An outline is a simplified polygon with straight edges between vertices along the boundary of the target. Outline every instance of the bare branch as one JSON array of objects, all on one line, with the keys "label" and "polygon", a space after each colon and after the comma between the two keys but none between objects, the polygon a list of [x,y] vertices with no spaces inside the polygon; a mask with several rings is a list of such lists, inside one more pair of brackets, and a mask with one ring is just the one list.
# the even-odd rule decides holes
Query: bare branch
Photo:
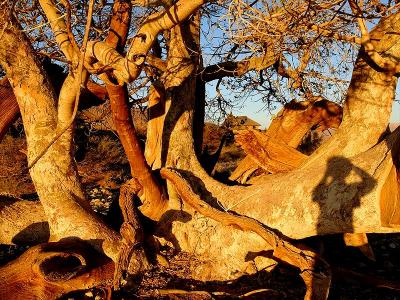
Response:
[{"label": "bare branch", "polygon": [[202,80],[206,82],[212,81],[218,79],[225,77],[237,77],[241,76],[246,73],[253,70],[260,71],[272,66],[279,58],[279,55],[271,52],[267,52],[261,57],[253,57],[242,61],[236,62],[230,61],[221,63],[214,65],[208,66],[202,70],[200,75]]},{"label": "bare branch", "polygon": [[64,18],[61,14],[56,8],[54,2],[51,0],[39,0],[40,5],[45,13],[49,21],[57,43],[64,54],[69,61],[73,61],[75,56],[77,53],[70,39],[70,34],[68,34],[67,24],[65,23]]},{"label": "bare branch", "polygon": [[133,39],[127,54],[127,60],[132,61],[136,64],[139,65],[143,64],[144,58],[149,50],[150,50],[155,39],[161,31],[170,29],[174,26],[185,20],[204,4],[208,2],[207,0],[195,0],[189,1],[181,0],[174,4],[167,10],[151,15],[141,27]]}]

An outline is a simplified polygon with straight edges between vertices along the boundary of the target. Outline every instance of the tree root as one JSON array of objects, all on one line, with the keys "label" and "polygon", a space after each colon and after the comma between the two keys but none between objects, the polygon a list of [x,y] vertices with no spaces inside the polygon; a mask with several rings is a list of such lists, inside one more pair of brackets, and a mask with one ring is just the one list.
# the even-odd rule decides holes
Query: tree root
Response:
[{"label": "tree root", "polygon": [[301,249],[293,245],[279,234],[268,228],[256,220],[245,216],[236,215],[216,209],[200,199],[193,191],[186,181],[177,171],[165,168],[160,170],[163,178],[168,179],[173,185],[183,201],[205,216],[220,222],[225,225],[234,227],[243,231],[251,231],[261,236],[271,247],[273,251],[273,258],[296,267],[300,269],[300,275],[305,283],[307,291],[304,299],[327,299],[329,291],[331,279],[331,274],[329,266],[324,260],[315,253],[309,250]]},{"label": "tree root", "polygon": [[72,239],[59,242],[42,244],[29,249],[17,259],[0,268],[0,299],[13,299],[17,300],[34,299],[56,299],[72,291],[88,289],[97,286],[110,284],[113,277],[114,267],[113,261],[105,256],[97,252],[86,243],[80,240]]},{"label": "tree root", "polygon": [[[122,238],[121,248],[115,268],[113,286],[115,290],[119,290],[123,281],[130,286],[136,284],[134,281],[136,277],[146,270],[149,266],[142,244],[144,238],[142,228],[139,222],[137,213],[133,203],[133,196],[138,194],[141,188],[141,186],[136,179],[132,179],[120,187],[119,205],[121,209],[124,221],[121,227],[120,231]],[[133,281],[129,282],[131,278]]]},{"label": "tree root", "polygon": [[280,295],[284,293],[271,289],[258,289],[247,292],[243,294],[237,295],[225,292],[218,291],[214,292],[210,292],[202,290],[189,291],[180,289],[157,289],[157,293],[161,296],[175,295],[192,296],[198,296],[209,297],[209,299],[214,299],[213,296],[225,297],[229,297],[231,299],[241,299],[260,294],[267,293],[275,295]]}]

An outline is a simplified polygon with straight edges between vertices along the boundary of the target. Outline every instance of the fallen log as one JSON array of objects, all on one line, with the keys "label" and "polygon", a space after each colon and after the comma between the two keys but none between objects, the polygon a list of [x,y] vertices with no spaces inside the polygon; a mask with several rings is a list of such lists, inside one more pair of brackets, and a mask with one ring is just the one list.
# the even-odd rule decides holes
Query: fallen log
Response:
[{"label": "fallen log", "polygon": [[270,173],[288,172],[300,166],[307,158],[307,156],[277,139],[269,136],[258,131],[249,129],[251,130],[243,130],[238,132],[235,137],[236,141],[239,143],[246,153],[252,160],[252,161],[265,170]]}]

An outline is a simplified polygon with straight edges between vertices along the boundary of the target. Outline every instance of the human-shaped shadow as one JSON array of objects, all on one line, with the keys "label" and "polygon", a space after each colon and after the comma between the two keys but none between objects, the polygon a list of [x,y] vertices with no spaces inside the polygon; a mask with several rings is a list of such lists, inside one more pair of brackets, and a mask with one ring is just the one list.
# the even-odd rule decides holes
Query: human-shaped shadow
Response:
[{"label": "human-shaped shadow", "polygon": [[[363,170],[357,166],[353,165],[349,159],[342,157],[334,156],[328,160],[326,171],[320,183],[314,188],[312,196],[313,201],[319,204],[319,216],[317,224],[317,235],[323,235],[337,233],[350,233],[354,232],[354,228],[353,224],[354,218],[354,209],[360,206],[362,197],[363,197],[372,191],[376,184],[376,180]],[[318,299],[317,293],[318,287],[315,280],[312,287],[315,292],[312,299]]]}]

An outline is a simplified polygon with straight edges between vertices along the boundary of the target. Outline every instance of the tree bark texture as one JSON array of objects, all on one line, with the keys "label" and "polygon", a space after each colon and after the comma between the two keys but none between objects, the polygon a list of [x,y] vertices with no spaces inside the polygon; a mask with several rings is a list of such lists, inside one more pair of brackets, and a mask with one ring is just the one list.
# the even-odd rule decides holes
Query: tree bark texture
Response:
[{"label": "tree bark texture", "polygon": [[114,263],[108,258],[103,255],[99,255],[95,250],[81,241],[69,240],[61,242],[42,244],[29,249],[17,259],[0,268],[0,299],[14,299],[18,300],[33,299],[47,300],[56,299],[70,292],[78,290],[83,290],[108,284],[112,281],[114,269]]},{"label": "tree bark texture", "polygon": [[[255,219],[277,230],[289,238],[299,239],[311,236],[338,233],[398,232],[398,220],[385,221],[381,218],[390,214],[384,212],[397,209],[392,197],[398,193],[397,177],[393,158],[397,156],[398,130],[373,148],[384,132],[388,123],[396,80],[392,75],[377,71],[362,58],[366,55],[361,51],[354,72],[349,95],[346,100],[342,125],[336,135],[336,141],[322,148],[328,150],[309,157],[301,167],[287,173],[264,176],[258,179],[249,187],[228,187],[210,178],[200,166],[195,156],[192,137],[193,105],[195,99],[193,92],[194,82],[189,78],[178,88],[174,88],[170,106],[165,115],[163,145],[164,159],[161,155],[163,165],[180,170],[181,174],[204,201],[222,210],[235,212]],[[163,237],[179,249],[195,254],[202,259],[203,265],[193,270],[192,277],[208,279],[234,278],[244,273],[266,268],[271,261],[257,255],[253,262],[246,261],[250,253],[260,253],[267,248],[263,240],[258,236],[229,229],[214,221],[206,218],[180,202],[169,188],[169,209],[161,220],[160,232],[169,233]],[[382,20],[374,31],[376,45],[386,55],[396,57],[400,54],[399,41],[392,32],[397,31],[399,14]],[[388,39],[392,41],[391,48],[384,47]]]},{"label": "tree bark texture", "polygon": [[[164,211],[167,200],[164,195],[160,185],[156,180],[151,170],[146,161],[143,150],[140,145],[128,104],[129,100],[127,85],[120,86],[109,83],[105,85],[109,95],[113,119],[116,129],[131,167],[131,173],[133,177],[137,178],[142,187],[141,195],[142,203],[141,209],[144,214],[153,220],[157,220]],[[129,2],[121,1],[115,1],[113,9],[113,15],[110,26],[110,31],[106,41],[110,46],[120,51],[122,51],[125,44],[130,24],[131,10],[131,6]]]},{"label": "tree bark texture", "polygon": [[[118,244],[121,236],[104,225],[91,209],[89,203],[86,199],[79,181],[75,163],[73,159],[71,143],[72,131],[70,127],[48,150],[30,170],[30,174],[43,207],[50,226],[50,240],[59,240],[66,237],[75,237],[88,241],[99,251],[104,251],[111,257],[116,259],[118,255]],[[24,125],[28,147],[28,162],[32,162],[52,141],[58,129],[56,103],[56,96],[50,82],[33,51],[29,42],[14,17],[9,11],[6,3],[1,8],[0,26],[4,29],[2,39],[3,46],[0,51],[0,61],[6,72],[19,106]],[[67,86],[71,80],[62,86],[66,90],[76,91],[75,86]]]}]

